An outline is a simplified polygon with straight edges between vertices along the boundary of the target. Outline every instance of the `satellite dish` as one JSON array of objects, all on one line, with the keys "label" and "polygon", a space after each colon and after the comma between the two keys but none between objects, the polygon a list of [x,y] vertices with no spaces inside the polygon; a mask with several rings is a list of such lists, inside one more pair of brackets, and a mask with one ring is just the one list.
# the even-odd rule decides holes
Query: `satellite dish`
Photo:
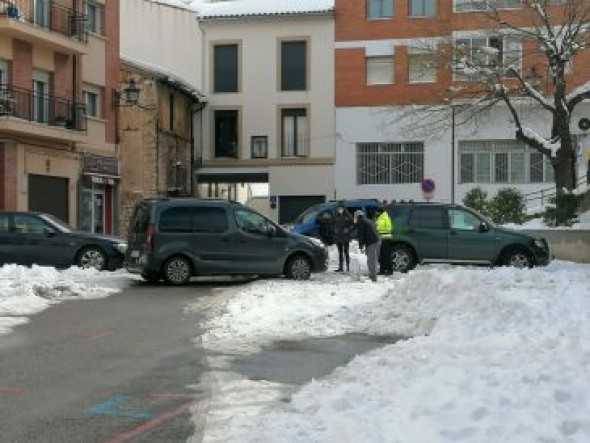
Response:
[{"label": "satellite dish", "polygon": [[590,128],[590,119],[588,118],[581,118],[578,123],[579,128],[583,131],[588,131]]}]

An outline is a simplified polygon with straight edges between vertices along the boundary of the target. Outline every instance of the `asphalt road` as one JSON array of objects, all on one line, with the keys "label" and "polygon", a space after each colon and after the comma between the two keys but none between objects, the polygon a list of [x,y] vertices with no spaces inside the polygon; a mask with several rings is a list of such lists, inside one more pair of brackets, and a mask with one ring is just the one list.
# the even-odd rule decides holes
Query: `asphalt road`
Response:
[{"label": "asphalt road", "polygon": [[120,443],[128,441],[168,443],[183,442],[195,432],[188,410],[202,400],[204,394],[190,388],[206,369],[204,355],[196,349],[192,341],[198,335],[203,313],[185,311],[185,307],[200,297],[214,296],[213,288],[221,285],[195,283],[183,288],[137,284],[123,292],[103,299],[65,302],[32,317],[30,323],[19,327],[11,334],[0,337],[0,442],[5,443]]}]

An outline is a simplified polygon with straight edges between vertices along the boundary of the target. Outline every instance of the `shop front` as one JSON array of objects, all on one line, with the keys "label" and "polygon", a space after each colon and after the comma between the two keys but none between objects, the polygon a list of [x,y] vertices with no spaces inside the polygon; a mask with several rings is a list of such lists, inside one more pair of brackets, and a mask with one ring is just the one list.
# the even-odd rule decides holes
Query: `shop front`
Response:
[{"label": "shop front", "polygon": [[80,217],[79,225],[81,230],[94,233],[105,234],[117,234],[117,193],[120,177],[118,171],[118,158],[92,155],[84,155],[83,167],[79,193],[80,201],[79,205]]}]

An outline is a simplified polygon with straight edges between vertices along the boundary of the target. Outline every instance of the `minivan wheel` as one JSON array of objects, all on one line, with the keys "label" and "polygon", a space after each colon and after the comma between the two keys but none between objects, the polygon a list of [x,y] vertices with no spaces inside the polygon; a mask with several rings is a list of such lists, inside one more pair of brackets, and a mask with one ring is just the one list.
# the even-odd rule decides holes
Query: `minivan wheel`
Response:
[{"label": "minivan wheel", "polygon": [[391,256],[391,262],[393,271],[405,273],[415,268],[416,264],[416,259],[414,253],[408,246],[401,244],[397,244],[392,247]]},{"label": "minivan wheel", "polygon": [[81,250],[78,254],[76,258],[76,265],[81,268],[86,269],[95,269],[101,271],[105,269],[107,265],[107,257],[104,251],[100,247],[96,246],[87,246]]},{"label": "minivan wheel", "polygon": [[521,269],[526,268],[530,268],[534,265],[530,256],[526,251],[518,249],[508,251],[505,255],[504,262],[505,266],[510,266],[515,267]]},{"label": "minivan wheel", "polygon": [[189,282],[192,275],[192,268],[191,264],[187,258],[180,256],[175,256],[167,260],[163,268],[163,275],[166,282],[172,285],[183,285]]},{"label": "minivan wheel", "polygon": [[310,261],[306,256],[298,255],[291,258],[288,263],[286,267],[286,273],[287,278],[295,280],[309,280],[311,273],[311,265]]}]

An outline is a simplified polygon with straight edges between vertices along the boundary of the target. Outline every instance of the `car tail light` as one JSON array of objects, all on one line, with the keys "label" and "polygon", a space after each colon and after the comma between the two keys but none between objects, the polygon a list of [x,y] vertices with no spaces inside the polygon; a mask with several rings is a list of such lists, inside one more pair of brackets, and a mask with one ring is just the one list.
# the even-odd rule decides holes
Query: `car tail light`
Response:
[{"label": "car tail light", "polygon": [[149,253],[153,252],[154,248],[155,238],[155,225],[152,223],[150,223],[147,228],[147,237],[146,242],[144,246],[145,253]]}]

